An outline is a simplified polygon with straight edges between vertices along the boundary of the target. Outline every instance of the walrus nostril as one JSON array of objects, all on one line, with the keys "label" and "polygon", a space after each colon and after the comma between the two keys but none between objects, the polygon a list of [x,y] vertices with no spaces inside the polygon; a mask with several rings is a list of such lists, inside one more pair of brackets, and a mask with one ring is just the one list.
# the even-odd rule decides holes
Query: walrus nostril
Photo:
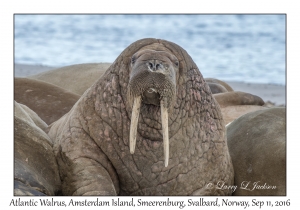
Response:
[{"label": "walrus nostril", "polygon": [[156,71],[162,67],[163,66],[159,63],[156,62],[158,61],[154,61],[152,64],[152,62],[148,62],[148,66],[151,71]]},{"label": "walrus nostril", "polygon": [[156,70],[158,70],[160,68],[160,64],[156,64]]},{"label": "walrus nostril", "polygon": [[153,65],[150,61],[148,64],[151,70],[153,70]]}]

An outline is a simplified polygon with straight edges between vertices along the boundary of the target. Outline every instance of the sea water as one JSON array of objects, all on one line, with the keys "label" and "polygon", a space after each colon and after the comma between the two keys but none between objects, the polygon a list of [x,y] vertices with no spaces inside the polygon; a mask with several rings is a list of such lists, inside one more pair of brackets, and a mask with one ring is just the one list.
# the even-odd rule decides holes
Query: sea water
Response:
[{"label": "sea water", "polygon": [[285,85],[286,65],[286,16],[282,14],[272,15],[274,14],[262,15],[251,14],[245,15],[212,15],[190,14],[166,15],[124,15],[120,14],[106,15],[87,14],[83,15],[38,15],[16,14],[14,18],[14,55],[15,63],[48,65],[57,67],[81,63],[106,62],[113,62],[122,51],[134,41],[144,38],[155,38],[164,39],[176,43],[185,49],[193,59],[204,77],[211,77],[229,81],[239,81]]}]

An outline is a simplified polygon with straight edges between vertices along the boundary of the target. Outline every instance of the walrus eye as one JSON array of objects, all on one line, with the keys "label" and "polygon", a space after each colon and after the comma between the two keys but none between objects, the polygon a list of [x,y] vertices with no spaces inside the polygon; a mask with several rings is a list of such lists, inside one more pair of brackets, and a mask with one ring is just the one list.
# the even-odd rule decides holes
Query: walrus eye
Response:
[{"label": "walrus eye", "polygon": [[133,65],[136,60],[136,57],[134,56],[131,58],[131,62]]},{"label": "walrus eye", "polygon": [[177,61],[175,61],[175,65],[178,67],[179,66],[179,62]]}]

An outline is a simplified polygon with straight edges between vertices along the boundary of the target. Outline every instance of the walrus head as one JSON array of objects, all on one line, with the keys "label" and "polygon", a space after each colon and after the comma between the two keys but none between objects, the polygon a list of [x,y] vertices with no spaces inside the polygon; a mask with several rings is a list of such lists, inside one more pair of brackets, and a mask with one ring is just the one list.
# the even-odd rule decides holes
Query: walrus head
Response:
[{"label": "walrus head", "polygon": [[[166,168],[168,166],[169,152],[169,142],[168,119],[168,112],[174,104],[176,92],[176,81],[178,77],[179,65],[178,59],[173,55],[165,51],[141,50],[134,54],[131,59],[131,70],[128,88],[129,98],[128,100],[133,104],[130,131],[130,153],[133,154],[135,149],[138,124],[138,120],[141,108],[142,108],[144,117],[148,115],[146,118],[156,120],[149,116],[160,109],[163,140],[165,164]],[[149,133],[147,137],[149,138]]]}]

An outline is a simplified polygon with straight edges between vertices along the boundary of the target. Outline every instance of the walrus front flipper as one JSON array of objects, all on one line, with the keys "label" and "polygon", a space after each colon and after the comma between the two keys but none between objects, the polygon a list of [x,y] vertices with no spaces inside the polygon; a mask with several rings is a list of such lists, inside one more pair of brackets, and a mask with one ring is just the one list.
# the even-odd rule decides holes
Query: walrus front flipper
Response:
[{"label": "walrus front flipper", "polygon": [[[55,135],[57,140],[53,147],[54,153],[58,161],[57,162],[60,169],[60,176],[62,183],[62,194],[75,196],[82,195],[103,195],[108,196],[117,195],[119,192],[119,184],[116,172],[110,161],[109,161],[104,153],[85,130],[86,129],[78,128],[78,115],[74,115],[70,124],[66,121],[71,117],[66,115],[52,125],[51,129],[48,134],[53,140]],[[67,128],[70,132],[66,134],[58,133],[62,127]],[[74,147],[77,143],[79,147]],[[72,113],[75,110],[71,110]]]},{"label": "walrus front flipper", "polygon": [[14,195],[17,196],[45,196],[47,195],[39,191],[32,187],[28,186],[22,182],[17,180],[14,180]]},{"label": "walrus front flipper", "polygon": [[84,157],[80,157],[75,160],[72,165],[69,166],[65,165],[66,168],[65,173],[66,177],[63,178],[63,194],[68,195],[77,196],[81,195],[86,196],[94,195],[105,196],[116,196],[117,193],[111,178],[109,174],[103,166],[94,160]]}]

